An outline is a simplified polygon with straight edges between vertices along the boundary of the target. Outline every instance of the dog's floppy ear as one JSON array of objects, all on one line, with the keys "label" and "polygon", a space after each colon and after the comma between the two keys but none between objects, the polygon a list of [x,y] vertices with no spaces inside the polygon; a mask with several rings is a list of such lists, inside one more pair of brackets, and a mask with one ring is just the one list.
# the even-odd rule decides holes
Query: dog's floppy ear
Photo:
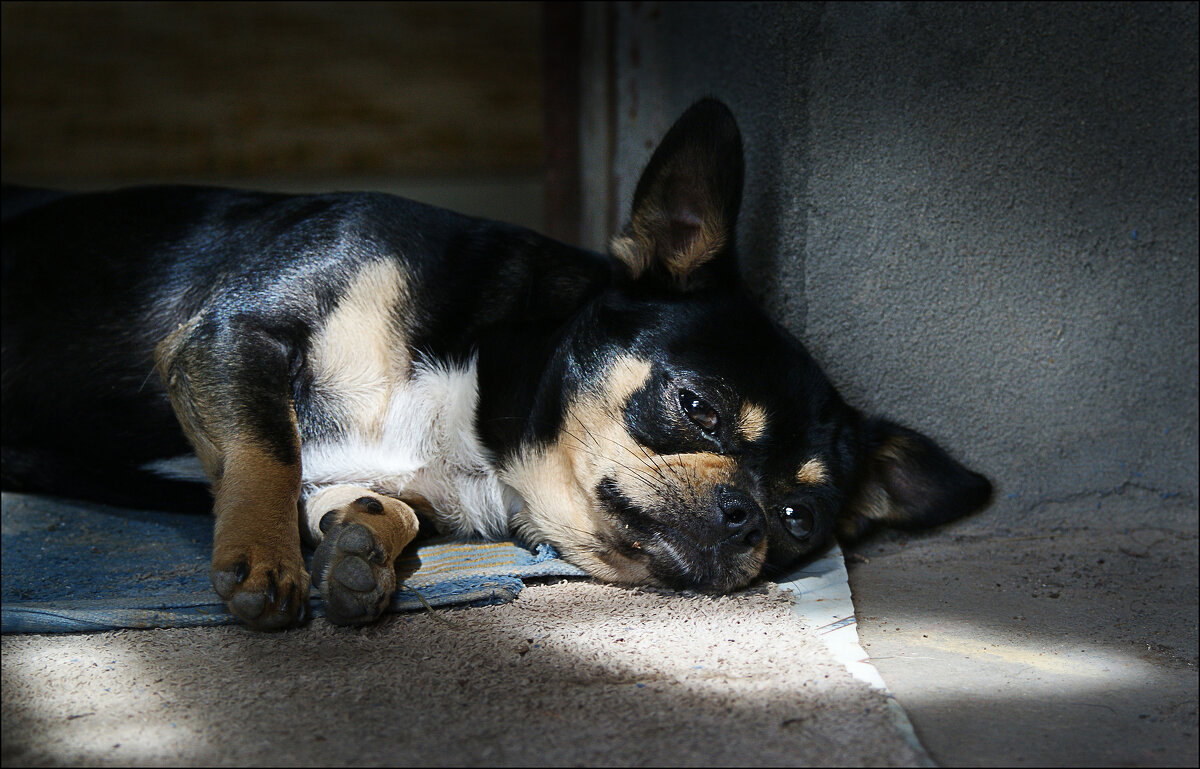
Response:
[{"label": "dog's floppy ear", "polygon": [[736,278],[733,250],[735,225],[741,201],[744,167],[741,134],[729,109],[718,101],[706,99],[689,108],[668,132],[650,160],[636,188],[630,223],[610,243],[611,254],[624,264],[629,277],[637,281],[652,280],[674,291],[686,291]]},{"label": "dog's floppy ear", "polygon": [[883,419],[870,419],[865,424],[867,453],[860,483],[848,501],[838,522],[839,533],[845,538],[853,539],[863,534],[875,523],[907,529],[928,528],[957,519],[981,509],[990,501],[993,486],[985,477],[966,468],[928,437]]}]

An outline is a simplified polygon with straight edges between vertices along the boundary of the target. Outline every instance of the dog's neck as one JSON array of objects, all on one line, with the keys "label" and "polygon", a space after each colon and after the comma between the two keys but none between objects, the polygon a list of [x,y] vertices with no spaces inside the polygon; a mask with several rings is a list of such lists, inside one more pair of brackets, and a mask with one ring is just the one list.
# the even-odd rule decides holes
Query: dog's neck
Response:
[{"label": "dog's neck", "polygon": [[553,428],[561,389],[564,362],[555,360],[565,336],[571,334],[581,315],[613,282],[614,262],[608,257],[562,244],[527,230],[488,222],[447,243],[446,257],[432,268],[443,274],[431,276],[430,285],[441,287],[439,296],[431,297],[439,308],[436,325],[430,325],[415,346],[441,357],[466,360],[477,353],[480,400],[477,415],[477,431],[490,450],[501,456],[524,436],[537,436]]}]

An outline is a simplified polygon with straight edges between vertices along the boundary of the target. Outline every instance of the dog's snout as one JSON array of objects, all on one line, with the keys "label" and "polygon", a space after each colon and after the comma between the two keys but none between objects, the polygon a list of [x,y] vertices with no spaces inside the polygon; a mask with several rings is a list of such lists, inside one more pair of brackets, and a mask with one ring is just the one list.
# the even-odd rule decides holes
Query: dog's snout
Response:
[{"label": "dog's snout", "polygon": [[720,519],[719,525],[723,533],[730,538],[738,540],[751,548],[757,545],[763,538],[761,509],[757,503],[749,494],[734,488],[724,486],[717,488],[717,503]]}]

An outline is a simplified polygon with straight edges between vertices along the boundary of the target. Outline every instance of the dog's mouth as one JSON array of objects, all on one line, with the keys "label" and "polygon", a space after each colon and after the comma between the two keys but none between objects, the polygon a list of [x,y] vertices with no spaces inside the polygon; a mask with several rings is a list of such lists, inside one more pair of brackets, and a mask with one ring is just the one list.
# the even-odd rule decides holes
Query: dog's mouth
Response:
[{"label": "dog's mouth", "polygon": [[650,584],[677,590],[689,590],[708,593],[726,593],[741,588],[757,577],[765,560],[766,546],[761,537],[728,536],[716,539],[703,533],[703,517],[685,509],[667,510],[650,509],[629,498],[612,478],[605,478],[596,486],[596,497],[609,524],[602,538],[604,550],[597,555],[620,575],[629,575],[629,579],[614,580]]}]

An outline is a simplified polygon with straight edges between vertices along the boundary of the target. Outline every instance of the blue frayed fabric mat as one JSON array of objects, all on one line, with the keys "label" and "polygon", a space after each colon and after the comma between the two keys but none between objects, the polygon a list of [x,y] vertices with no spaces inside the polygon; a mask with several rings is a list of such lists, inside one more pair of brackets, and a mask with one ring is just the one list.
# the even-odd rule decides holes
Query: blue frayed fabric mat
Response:
[{"label": "blue frayed fabric mat", "polygon": [[[206,515],[149,512],[27,494],[2,493],[0,629],[4,633],[42,633],[235,624],[239,621],[226,609],[209,582],[213,519]],[[496,604],[513,600],[529,578],[586,576],[583,571],[559,558],[551,546],[541,545],[532,550],[514,542],[476,542],[429,540],[408,548],[397,561],[397,571],[407,576],[386,611],[395,612],[423,609],[422,598],[431,606]],[[313,615],[323,616],[322,602],[315,590],[311,593]],[[311,551],[304,550],[311,571]]]}]

